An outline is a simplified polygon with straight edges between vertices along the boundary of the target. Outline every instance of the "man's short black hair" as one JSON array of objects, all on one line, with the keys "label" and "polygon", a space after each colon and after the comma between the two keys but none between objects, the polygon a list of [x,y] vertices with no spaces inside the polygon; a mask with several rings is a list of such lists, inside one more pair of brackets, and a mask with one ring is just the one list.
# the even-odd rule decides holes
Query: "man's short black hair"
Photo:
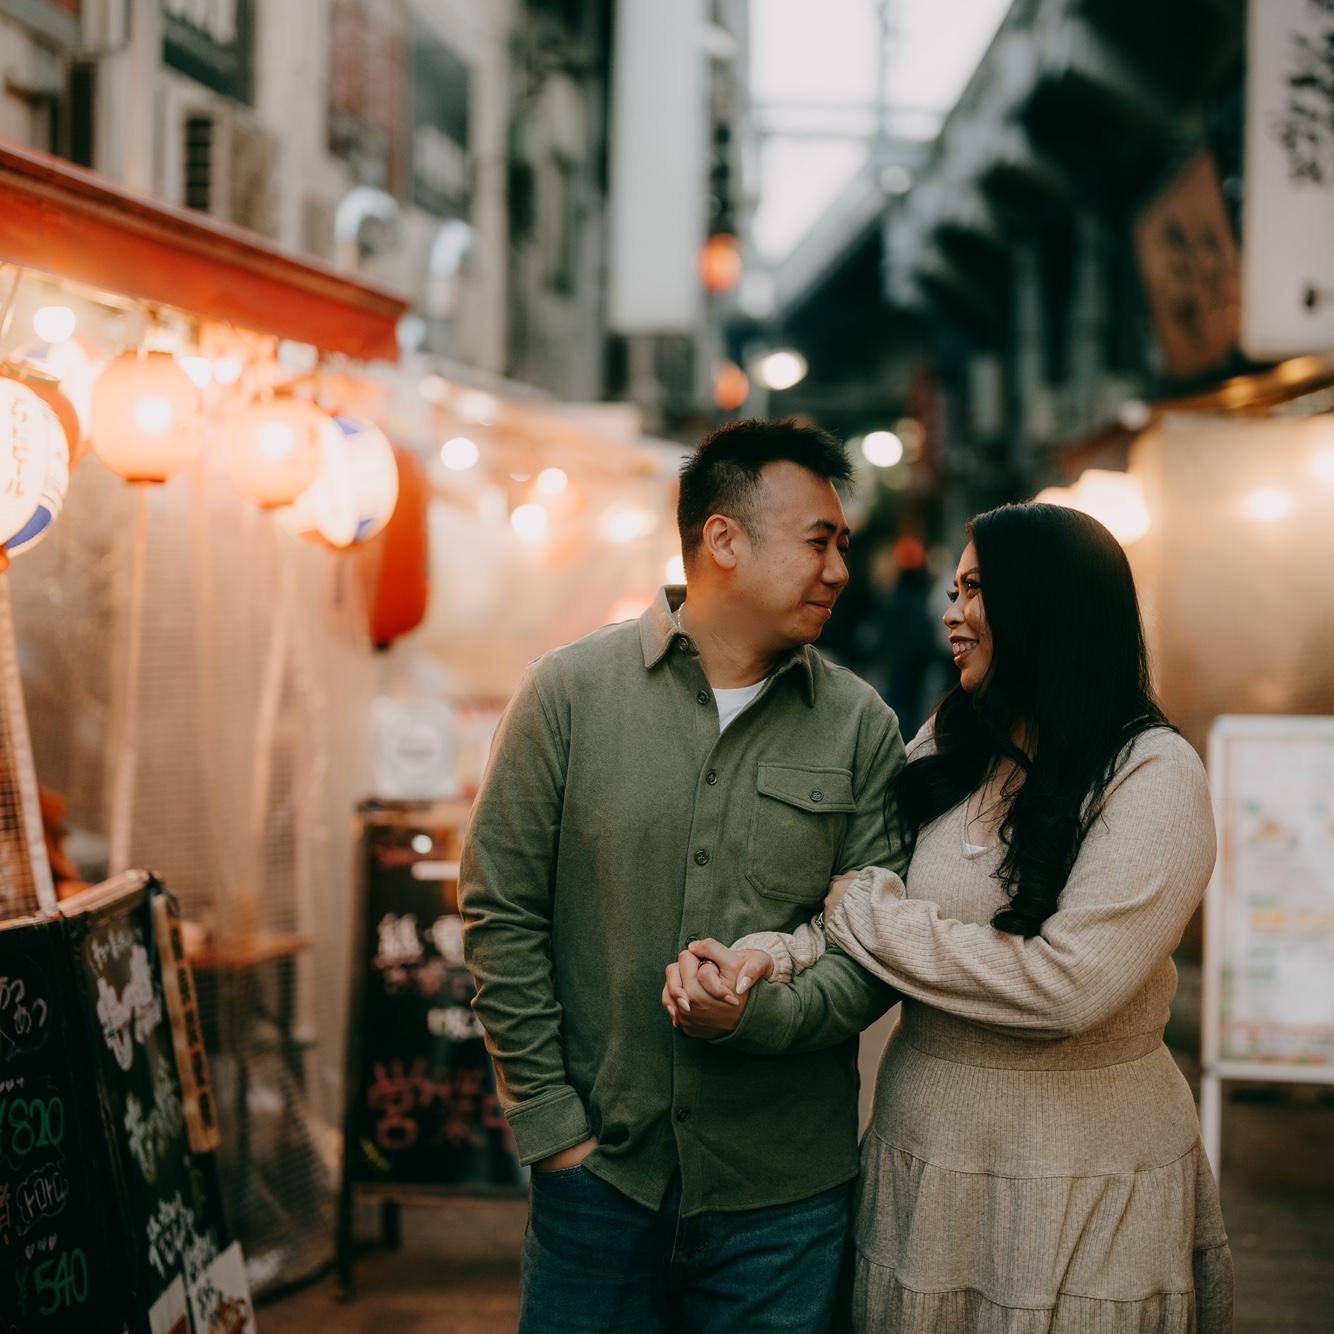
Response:
[{"label": "man's short black hair", "polygon": [[853,471],[842,444],[828,433],[797,420],[746,419],[729,424],[708,435],[681,468],[677,518],[683,555],[687,563],[701,544],[704,525],[712,514],[723,514],[739,523],[753,542],[759,542],[763,536],[757,504],[763,466],[786,460],[834,483],[850,480]]}]

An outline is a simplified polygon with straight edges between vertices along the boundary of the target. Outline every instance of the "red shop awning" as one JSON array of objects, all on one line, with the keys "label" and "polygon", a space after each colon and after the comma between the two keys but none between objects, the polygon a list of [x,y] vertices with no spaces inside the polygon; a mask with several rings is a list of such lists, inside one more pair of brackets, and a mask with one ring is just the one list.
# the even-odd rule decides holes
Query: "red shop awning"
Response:
[{"label": "red shop awning", "polygon": [[367,360],[397,360],[396,326],[409,304],[395,295],[279,249],[260,238],[195,211],[174,208],[124,189],[100,176],[51,156],[0,141],[0,261],[40,270],[103,289]]}]

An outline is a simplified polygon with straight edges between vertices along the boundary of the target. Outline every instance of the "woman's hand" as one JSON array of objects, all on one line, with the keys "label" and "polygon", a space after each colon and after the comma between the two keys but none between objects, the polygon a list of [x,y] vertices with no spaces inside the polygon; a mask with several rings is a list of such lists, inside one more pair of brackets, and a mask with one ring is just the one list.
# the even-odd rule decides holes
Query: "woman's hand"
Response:
[{"label": "woman's hand", "polygon": [[[661,999],[675,1026],[680,1027],[691,1036],[717,1036],[720,1022],[722,1033],[734,1028],[744,1007],[743,997],[755,982],[769,976],[773,969],[773,960],[766,952],[759,950],[733,951],[714,939],[694,941],[665,971],[666,977]],[[733,1007],[730,1016],[720,1012],[724,1006]]]},{"label": "woman's hand", "polygon": [[847,890],[860,874],[860,871],[851,871],[837,878],[832,882],[828,893],[825,898],[823,910],[826,920],[842,900]]}]

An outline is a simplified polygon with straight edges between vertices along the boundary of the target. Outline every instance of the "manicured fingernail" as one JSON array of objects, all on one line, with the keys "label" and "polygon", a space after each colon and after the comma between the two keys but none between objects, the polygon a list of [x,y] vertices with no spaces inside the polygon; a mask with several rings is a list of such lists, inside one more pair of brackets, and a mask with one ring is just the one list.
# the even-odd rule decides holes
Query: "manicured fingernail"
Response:
[{"label": "manicured fingernail", "polygon": [[680,1002],[681,1007],[685,1013],[690,1013],[691,1007],[688,999],[683,997]]},{"label": "manicured fingernail", "polygon": [[751,985],[751,979],[747,976],[743,976],[738,980],[737,993],[739,995],[743,994],[748,990]]},{"label": "manicured fingernail", "polygon": [[729,993],[726,998],[726,1002],[734,1007],[739,1006],[740,1002],[737,996]]}]

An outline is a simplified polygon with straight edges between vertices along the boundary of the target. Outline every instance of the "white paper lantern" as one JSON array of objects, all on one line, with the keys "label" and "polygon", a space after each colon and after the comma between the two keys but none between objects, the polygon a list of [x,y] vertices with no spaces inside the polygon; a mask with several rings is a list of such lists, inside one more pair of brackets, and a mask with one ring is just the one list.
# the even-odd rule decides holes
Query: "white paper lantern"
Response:
[{"label": "white paper lantern", "polygon": [[381,431],[370,423],[340,415],[333,418],[322,436],[322,462],[315,482],[285,512],[289,524],[302,535],[318,537],[334,547],[343,548],[370,540],[384,528],[393,512],[398,496],[398,472],[391,445]]},{"label": "white paper lantern", "polygon": [[32,391],[14,380],[0,377],[0,543],[11,556],[30,548],[42,539],[60,513],[69,480],[69,447],[65,430],[53,410]]},{"label": "white paper lantern", "polygon": [[142,354],[128,352],[108,363],[93,385],[91,404],[92,419],[90,433],[92,448],[105,465],[130,482],[165,483],[188,467],[200,450],[203,430],[198,389],[169,353],[153,351]]}]

